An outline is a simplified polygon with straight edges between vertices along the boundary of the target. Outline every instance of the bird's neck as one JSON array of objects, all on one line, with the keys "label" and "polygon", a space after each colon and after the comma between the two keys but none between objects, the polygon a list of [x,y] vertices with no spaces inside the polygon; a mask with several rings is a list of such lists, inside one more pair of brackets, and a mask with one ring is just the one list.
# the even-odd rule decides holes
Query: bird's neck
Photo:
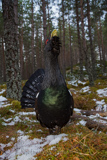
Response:
[{"label": "bird's neck", "polygon": [[59,65],[58,62],[58,57],[53,57],[53,59],[50,59],[50,57],[46,57],[45,60],[45,74],[44,79],[42,84],[42,88],[44,89],[52,86],[62,85],[63,83],[65,86],[65,82],[63,77],[60,71]]}]

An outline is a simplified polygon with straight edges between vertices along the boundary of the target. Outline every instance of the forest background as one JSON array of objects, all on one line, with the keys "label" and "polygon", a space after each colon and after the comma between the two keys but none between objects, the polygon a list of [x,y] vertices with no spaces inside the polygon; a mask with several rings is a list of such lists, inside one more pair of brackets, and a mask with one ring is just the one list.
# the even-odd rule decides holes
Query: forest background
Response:
[{"label": "forest background", "polygon": [[[97,79],[99,73],[106,73],[107,59],[107,0],[72,0],[73,1],[65,0],[54,1],[52,0],[14,0],[14,3],[12,4],[11,0],[8,1],[6,0],[3,8],[3,0],[0,7],[0,69],[0,83],[7,82],[7,90],[12,86],[8,84],[11,83],[11,85],[16,78],[11,78],[16,75],[12,73],[14,69],[15,72],[15,62],[13,63],[14,60],[16,60],[18,65],[17,72],[22,76],[16,81],[27,80],[34,71],[39,68],[44,68],[44,57],[43,52],[45,44],[46,39],[50,37],[51,31],[52,33],[53,29],[58,29],[58,34],[61,40],[62,45],[61,49],[61,53],[59,57],[59,61],[60,67],[64,77],[66,77],[66,69],[70,69],[73,74],[73,66],[78,64],[79,68],[79,76],[80,80],[84,80],[84,73],[83,75],[84,65],[88,76],[90,86],[94,85],[94,80]],[[6,38],[6,34],[9,27],[9,22],[6,29],[6,5],[13,5],[14,11],[13,17],[14,17],[16,23],[15,30],[11,27],[11,33],[14,32],[16,33],[17,48],[17,54],[12,57],[13,53],[9,53],[6,47],[6,40],[10,43],[12,37]],[[11,96],[11,90],[7,93],[7,97],[17,99],[21,96],[17,97]],[[97,64],[98,60],[100,65],[101,71],[97,70]],[[11,72],[11,76],[9,80],[10,71]],[[10,6],[10,14],[12,10]],[[15,91],[17,90],[14,84]]]}]

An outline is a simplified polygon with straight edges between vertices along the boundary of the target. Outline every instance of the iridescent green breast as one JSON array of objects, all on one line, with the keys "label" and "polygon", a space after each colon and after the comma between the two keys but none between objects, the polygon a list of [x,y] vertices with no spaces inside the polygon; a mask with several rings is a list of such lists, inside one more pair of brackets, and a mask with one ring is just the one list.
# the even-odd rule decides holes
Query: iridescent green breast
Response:
[{"label": "iridescent green breast", "polygon": [[69,101],[69,96],[70,96],[68,91],[66,87],[67,86],[62,85],[61,86],[53,87],[46,88],[45,90],[41,91],[40,96],[39,94],[38,100],[41,101],[42,105],[51,109],[56,108],[56,109],[59,108],[64,108],[66,107],[68,102],[69,102],[68,99]]}]

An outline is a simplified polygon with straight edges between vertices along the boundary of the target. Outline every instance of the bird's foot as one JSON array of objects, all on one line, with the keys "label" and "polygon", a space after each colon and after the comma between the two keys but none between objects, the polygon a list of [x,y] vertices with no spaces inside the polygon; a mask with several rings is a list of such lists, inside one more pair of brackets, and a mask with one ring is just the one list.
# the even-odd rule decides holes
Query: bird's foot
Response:
[{"label": "bird's foot", "polygon": [[56,128],[49,128],[49,134],[53,134],[54,135],[62,133],[61,132],[61,127],[57,126],[54,127]]}]

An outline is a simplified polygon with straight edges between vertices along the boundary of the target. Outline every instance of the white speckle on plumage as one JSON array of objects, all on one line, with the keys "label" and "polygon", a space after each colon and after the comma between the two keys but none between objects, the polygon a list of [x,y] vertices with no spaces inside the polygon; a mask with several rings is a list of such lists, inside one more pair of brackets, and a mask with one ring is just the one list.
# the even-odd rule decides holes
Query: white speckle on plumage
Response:
[{"label": "white speckle on plumage", "polygon": [[37,99],[39,95],[39,91],[36,96]]}]

